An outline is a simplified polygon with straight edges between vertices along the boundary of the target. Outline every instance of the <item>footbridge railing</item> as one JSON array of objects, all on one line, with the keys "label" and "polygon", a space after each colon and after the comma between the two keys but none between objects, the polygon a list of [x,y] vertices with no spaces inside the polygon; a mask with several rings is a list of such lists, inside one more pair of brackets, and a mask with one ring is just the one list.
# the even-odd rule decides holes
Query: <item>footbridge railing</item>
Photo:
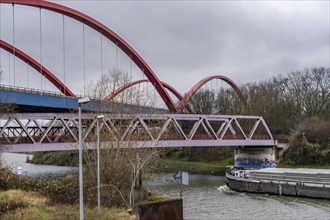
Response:
[{"label": "footbridge railing", "polygon": [[[96,122],[99,120],[99,131],[101,143],[101,147],[132,147],[139,148],[162,147],[199,147],[216,146],[220,147],[227,146],[252,146],[257,147],[274,146],[276,143],[264,119],[259,116],[227,115],[168,114],[131,114],[127,115],[119,114],[105,114],[103,119],[97,119],[95,114],[82,114],[82,126],[84,147],[89,148],[95,147],[97,129]],[[77,149],[78,144],[78,114],[74,113],[63,114],[35,113],[0,115],[0,142],[1,150],[7,152],[28,152],[39,151],[72,150]]]}]

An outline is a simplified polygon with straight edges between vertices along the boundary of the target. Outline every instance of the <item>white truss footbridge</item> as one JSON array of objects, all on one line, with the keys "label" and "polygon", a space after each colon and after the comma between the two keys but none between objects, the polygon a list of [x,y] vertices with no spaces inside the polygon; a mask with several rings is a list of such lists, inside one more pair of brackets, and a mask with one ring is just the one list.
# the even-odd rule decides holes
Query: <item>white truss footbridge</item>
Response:
[{"label": "white truss footbridge", "polygon": [[[276,146],[276,142],[273,137],[264,119],[259,116],[225,115],[170,114],[105,114],[103,119],[97,119],[95,114],[82,114],[82,135],[85,148],[95,148],[97,129],[97,120],[99,120],[99,127],[101,142],[101,147],[121,147],[125,148],[130,147],[139,148],[162,147],[206,147],[215,146],[219,147],[228,146],[243,146],[266,147]],[[0,145],[3,152],[25,152],[44,151],[73,150],[78,149],[78,113],[59,114],[39,113],[33,113],[19,114],[13,114],[0,116]]]}]

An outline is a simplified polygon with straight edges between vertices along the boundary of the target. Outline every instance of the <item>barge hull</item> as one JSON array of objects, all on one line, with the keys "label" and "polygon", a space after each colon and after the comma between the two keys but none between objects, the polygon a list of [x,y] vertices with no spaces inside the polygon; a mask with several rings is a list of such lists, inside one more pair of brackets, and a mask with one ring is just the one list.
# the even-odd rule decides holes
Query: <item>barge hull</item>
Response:
[{"label": "barge hull", "polygon": [[272,182],[261,182],[259,183],[255,182],[251,182],[241,181],[233,179],[227,177],[227,183],[228,187],[232,190],[241,192],[260,193],[265,193],[278,195],[295,196],[310,197],[315,198],[330,199],[330,187],[318,187],[294,184],[280,184]]}]

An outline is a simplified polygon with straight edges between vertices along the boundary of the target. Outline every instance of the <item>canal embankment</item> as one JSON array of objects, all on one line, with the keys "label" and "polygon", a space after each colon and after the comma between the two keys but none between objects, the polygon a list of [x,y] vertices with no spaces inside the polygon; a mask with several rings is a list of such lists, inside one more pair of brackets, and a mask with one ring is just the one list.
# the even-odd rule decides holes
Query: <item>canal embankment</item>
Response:
[{"label": "canal embankment", "polygon": [[[224,176],[227,168],[234,163],[233,149],[211,149],[217,153],[213,153],[209,148],[206,152],[200,149],[192,149],[190,155],[190,156],[184,154],[183,150],[175,149],[165,156],[161,156],[157,163],[157,167],[151,170],[156,173],[163,172],[175,172],[179,170],[183,170],[187,171],[192,174],[219,175]],[[63,151],[61,152],[39,152],[34,155],[29,157],[29,163],[34,164],[52,165],[68,167],[78,167],[78,155],[76,151]],[[203,151],[203,155],[199,154]]]},{"label": "canal embankment", "polygon": [[158,172],[169,173],[174,173],[180,170],[181,171],[186,171],[192,174],[214,175],[215,176],[224,176],[225,172],[228,168],[229,164],[227,161],[233,161],[231,160],[233,159],[229,159],[226,161],[213,162],[203,161],[191,161],[184,159],[177,160],[175,159],[161,159],[160,164],[157,169],[153,172],[160,173]]}]

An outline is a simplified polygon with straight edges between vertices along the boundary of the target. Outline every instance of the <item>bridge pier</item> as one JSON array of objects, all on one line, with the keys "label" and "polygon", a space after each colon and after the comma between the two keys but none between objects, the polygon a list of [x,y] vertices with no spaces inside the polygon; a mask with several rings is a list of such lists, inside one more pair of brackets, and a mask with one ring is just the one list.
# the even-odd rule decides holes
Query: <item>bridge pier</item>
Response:
[{"label": "bridge pier", "polygon": [[275,154],[276,150],[275,146],[271,147],[256,147],[250,146],[252,147],[237,147],[235,150],[235,166],[238,166],[252,168],[261,168],[276,167],[276,158]]}]

